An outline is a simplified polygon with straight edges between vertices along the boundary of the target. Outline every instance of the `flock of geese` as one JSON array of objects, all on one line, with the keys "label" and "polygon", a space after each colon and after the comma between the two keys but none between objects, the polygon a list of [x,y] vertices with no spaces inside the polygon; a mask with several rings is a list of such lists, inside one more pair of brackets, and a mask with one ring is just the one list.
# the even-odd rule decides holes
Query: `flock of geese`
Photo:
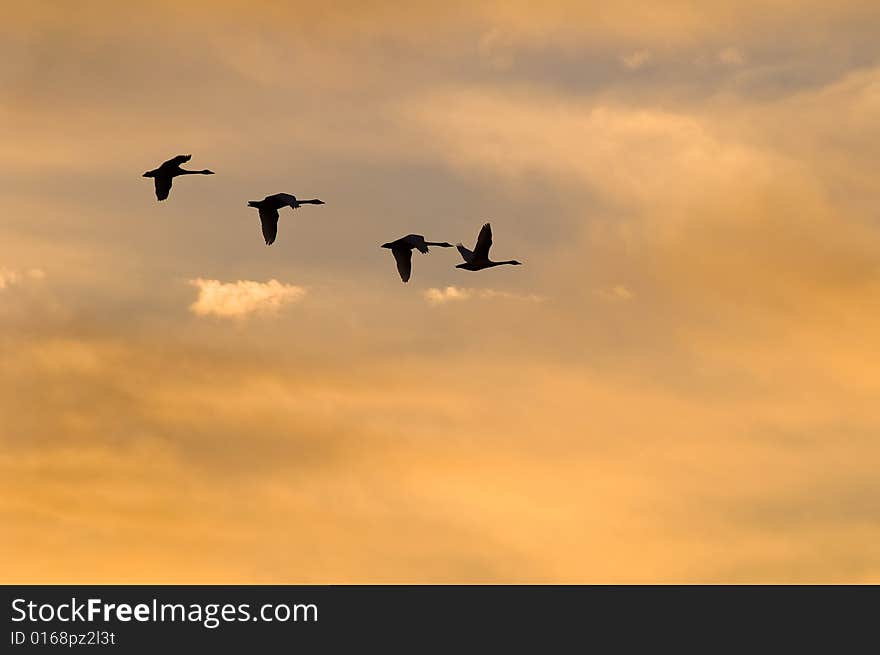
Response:
[{"label": "flock of geese", "polygon": [[[276,193],[261,200],[248,202],[246,206],[258,209],[262,228],[262,232],[266,245],[271,245],[276,240],[279,220],[279,210],[287,206],[297,209],[306,204],[319,205],[325,204],[321,199],[300,200],[288,193]],[[412,251],[417,250],[423,254],[429,253],[429,246],[448,248],[453,244],[446,242],[428,242],[422,235],[410,234],[396,240],[384,244],[380,247],[390,249],[394,257],[401,280],[405,283],[410,280],[412,268]],[[489,260],[489,251],[492,245],[492,232],[490,224],[486,223],[482,226],[473,250],[468,249],[459,242],[456,246],[464,262],[455,267],[463,270],[476,271],[502,265],[522,265],[518,260],[495,261]],[[142,176],[154,179],[157,200],[162,201],[168,199],[174,177],[189,175],[214,175],[213,171],[207,169],[199,170],[185,170],[180,167],[191,159],[191,155],[178,155]]]}]

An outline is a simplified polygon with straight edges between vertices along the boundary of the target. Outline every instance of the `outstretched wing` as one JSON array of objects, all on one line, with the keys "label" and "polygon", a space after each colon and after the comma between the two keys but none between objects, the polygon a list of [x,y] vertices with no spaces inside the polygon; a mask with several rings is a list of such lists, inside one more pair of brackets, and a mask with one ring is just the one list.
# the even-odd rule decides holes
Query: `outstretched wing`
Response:
[{"label": "outstretched wing", "polygon": [[155,192],[156,196],[159,201],[165,200],[169,195],[172,185],[172,177],[168,176],[154,176]]},{"label": "outstretched wing", "polygon": [[419,250],[423,254],[427,254],[429,250],[423,235],[411,234],[400,240],[404,241],[412,247]]},{"label": "outstretched wing", "polygon": [[262,233],[264,237],[266,245],[270,245],[276,240],[279,215],[277,209],[264,207],[260,207],[259,212],[262,228]]},{"label": "outstretched wing", "polygon": [[473,255],[478,259],[488,259],[489,253],[492,243],[492,233],[490,224],[486,222],[483,226],[478,236]]},{"label": "outstretched wing", "polygon": [[411,273],[412,250],[408,248],[393,248],[392,253],[396,261],[398,271],[403,282],[405,283],[409,281]]},{"label": "outstretched wing", "polygon": [[293,208],[298,208],[298,202],[295,196],[285,193],[278,193],[266,197],[265,200],[271,200],[279,207],[289,206]]},{"label": "outstretched wing", "polygon": [[163,166],[178,166],[190,160],[193,155],[180,155],[168,160],[161,165]]},{"label": "outstretched wing", "polygon": [[474,254],[473,252],[465,247],[460,243],[455,246],[461,255],[464,261],[468,263],[472,261]]}]

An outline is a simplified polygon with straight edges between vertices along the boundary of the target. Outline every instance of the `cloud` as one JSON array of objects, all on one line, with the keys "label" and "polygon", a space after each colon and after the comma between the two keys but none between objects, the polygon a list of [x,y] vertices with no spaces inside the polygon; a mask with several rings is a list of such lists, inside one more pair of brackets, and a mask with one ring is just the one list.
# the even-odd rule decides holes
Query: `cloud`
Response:
[{"label": "cloud", "polygon": [[627,302],[633,299],[635,295],[631,290],[624,285],[619,284],[609,288],[601,288],[594,291],[595,295],[605,300],[613,302]]},{"label": "cloud", "polygon": [[40,280],[45,278],[46,274],[42,269],[37,268],[33,268],[23,271],[2,267],[0,270],[0,290],[4,289],[8,287],[20,284],[28,280]]},{"label": "cloud", "polygon": [[464,301],[474,299],[507,299],[540,302],[544,300],[541,296],[534,294],[520,294],[490,289],[484,289],[462,288],[454,286],[448,286],[444,288],[429,288],[424,293],[424,297],[430,304],[435,305],[458,301]]},{"label": "cloud", "polygon": [[18,283],[20,279],[20,276],[18,272],[10,269],[2,268],[0,271],[0,289],[3,289],[7,287]]},{"label": "cloud", "polygon": [[245,280],[227,283],[214,279],[197,278],[188,282],[198,288],[198,299],[189,307],[192,312],[200,316],[212,315],[229,318],[242,317],[253,314],[267,314],[276,312],[284,305],[299,301],[306,295],[306,289],[299,286],[281,283],[275,279],[264,282]]},{"label": "cloud", "polygon": [[[315,367],[285,347],[264,358],[253,350],[220,349],[185,334],[126,338],[18,337],[0,374],[0,411],[9,418],[0,437],[0,510],[6,529],[0,544],[0,561],[16,561],[3,572],[8,580],[27,582],[125,581],[236,582],[534,582],[872,581],[880,571],[875,553],[863,545],[874,540],[876,413],[869,393],[861,404],[823,378],[829,408],[842,413],[861,405],[862,413],[813,431],[801,428],[803,399],[787,385],[777,385],[768,398],[683,396],[646,378],[635,383],[577,366],[460,355],[408,357],[403,375],[399,358],[356,358],[332,353]],[[315,543],[333,544],[333,557],[315,557]],[[565,547],[547,550],[546,534],[557,534]],[[807,409],[823,417],[821,403]]]},{"label": "cloud", "polygon": [[[734,142],[699,114],[653,108],[636,108],[610,101],[573,100],[551,93],[502,92],[467,88],[431,95],[408,107],[407,117],[437,136],[425,143],[454,168],[471,172],[474,168],[518,181],[540,175],[556,185],[575,182],[610,203],[632,206],[643,205],[656,214],[658,201],[675,205],[676,215],[693,202],[695,189],[704,196],[716,196],[720,187],[731,186],[731,180],[741,181],[767,175],[766,155],[747,143]],[[437,105],[446,108],[442,115],[435,111]]]},{"label": "cloud", "polygon": [[454,286],[449,286],[445,288],[429,288],[424,292],[424,296],[427,301],[432,304],[442,304],[453,301],[469,300],[472,296],[472,290],[459,288]]},{"label": "cloud", "polygon": [[[880,164],[878,2],[423,3],[400,12],[395,3],[89,3],[85,9],[59,11],[60,3],[18,3],[31,19],[3,20],[0,78],[10,79],[9,102],[0,107],[0,233],[6,251],[0,304],[0,559],[10,582],[880,581],[875,471],[880,379],[867,364],[880,324],[875,171]],[[373,246],[378,234],[404,234],[411,221],[449,236],[473,234],[473,216],[505,216],[510,251],[542,263],[506,280],[512,291],[448,287],[441,277],[416,290],[419,307],[387,278],[389,264]],[[346,236],[327,245],[328,222],[286,214],[284,250],[265,249],[243,200],[295,181],[304,194],[336,192],[327,212]],[[173,205],[151,202],[149,184],[136,176],[164,155],[158,144],[177,134],[225,183],[180,184]],[[295,330],[279,330],[276,321],[247,322],[247,330],[221,330],[183,309],[220,318],[286,310],[282,279],[332,288]],[[28,281],[29,262],[51,262],[52,285]],[[524,289],[547,295],[541,306],[511,292]],[[213,106],[210,118],[189,102],[194,93]],[[277,34],[270,28],[288,22],[299,32]]]},{"label": "cloud", "polygon": [[723,63],[732,66],[739,66],[745,63],[746,59],[744,53],[739,48],[733,47],[727,47],[718,52],[718,59]]},{"label": "cloud", "polygon": [[652,58],[651,52],[644,50],[638,50],[620,57],[620,61],[624,67],[630,70],[636,70],[649,63]]},{"label": "cloud", "polygon": [[513,65],[513,50],[511,44],[506,38],[504,34],[497,29],[492,29],[485,33],[481,38],[479,42],[479,52],[482,59],[488,66],[497,70],[509,70]]}]

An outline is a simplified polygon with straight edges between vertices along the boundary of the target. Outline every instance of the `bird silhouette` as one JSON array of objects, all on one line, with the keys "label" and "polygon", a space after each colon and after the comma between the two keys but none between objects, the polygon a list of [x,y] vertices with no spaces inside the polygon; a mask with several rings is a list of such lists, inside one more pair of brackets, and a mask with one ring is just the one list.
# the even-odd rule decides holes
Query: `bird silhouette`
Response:
[{"label": "bird silhouette", "polygon": [[429,253],[429,246],[448,247],[452,247],[452,244],[445,242],[427,242],[423,235],[411,234],[393,241],[384,244],[380,247],[390,249],[395,259],[401,279],[404,283],[408,282],[411,276],[412,262],[412,252],[414,248],[425,254]]},{"label": "bird silhouette", "polygon": [[172,185],[173,178],[178,176],[199,174],[204,175],[211,175],[215,173],[207,169],[196,171],[185,170],[180,168],[180,165],[191,160],[191,155],[179,155],[167,161],[155,169],[144,173],[143,177],[149,177],[154,178],[156,198],[160,201],[165,200],[169,195]]},{"label": "bird silhouette", "polygon": [[456,247],[464,260],[464,263],[456,265],[456,268],[472,271],[477,271],[492,267],[503,265],[521,265],[521,261],[513,260],[500,261],[496,262],[489,259],[489,251],[492,245],[492,232],[490,224],[486,223],[482,227],[473,251],[466,248],[459,242]]},{"label": "bird silhouette", "polygon": [[270,245],[276,240],[279,215],[279,209],[289,205],[292,209],[297,209],[304,204],[310,204],[321,205],[326,203],[318,199],[298,200],[295,196],[285,193],[277,193],[266,197],[260,201],[248,201],[247,205],[258,209],[262,227],[262,232],[266,245]]}]

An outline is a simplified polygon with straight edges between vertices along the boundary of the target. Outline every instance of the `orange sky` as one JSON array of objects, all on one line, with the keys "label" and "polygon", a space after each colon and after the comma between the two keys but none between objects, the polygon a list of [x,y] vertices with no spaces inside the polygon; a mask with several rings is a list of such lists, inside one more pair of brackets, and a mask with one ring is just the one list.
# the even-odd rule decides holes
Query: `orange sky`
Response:
[{"label": "orange sky", "polygon": [[[0,515],[0,582],[879,582],[879,380],[873,361],[880,345],[880,238],[875,177],[880,164],[880,7],[874,2],[680,2],[386,3],[155,2],[134,8],[121,3],[36,1],[0,9]],[[494,225],[494,255],[526,264],[475,273],[457,270],[454,251],[415,255],[413,280],[403,286],[382,243],[410,232],[467,245],[487,219]],[[326,206],[282,211],[278,241],[267,249],[247,201],[280,191],[325,199]],[[158,203],[142,173],[177,153],[218,175],[179,180],[168,202]]]}]

